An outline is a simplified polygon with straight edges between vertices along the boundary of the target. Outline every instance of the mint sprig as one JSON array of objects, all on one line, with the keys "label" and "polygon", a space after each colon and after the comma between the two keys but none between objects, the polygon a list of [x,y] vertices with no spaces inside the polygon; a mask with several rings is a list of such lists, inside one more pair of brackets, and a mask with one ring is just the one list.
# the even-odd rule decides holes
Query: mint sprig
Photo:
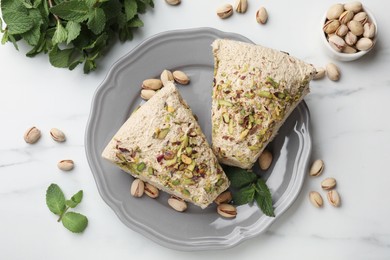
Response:
[{"label": "mint sprig", "polygon": [[[0,20],[0,31],[3,35],[1,43],[11,42],[18,49],[17,41],[23,40],[33,48],[26,55],[31,58],[40,53],[49,54],[49,61],[53,66],[72,70],[80,64],[84,63],[84,72],[88,73],[97,68],[97,60],[111,47],[110,41],[116,38],[122,41],[132,40],[134,30],[143,26],[143,22],[139,19],[139,14],[144,13],[149,7],[154,8],[154,0],[70,0],[66,1],[60,0],[1,0],[0,4],[2,16]],[[7,26],[2,26],[3,20]]]},{"label": "mint sprig", "polygon": [[271,217],[275,217],[271,194],[267,185],[264,180],[251,171],[248,171],[237,167],[226,166],[224,169],[226,174],[230,181],[230,187],[234,189],[232,197],[233,197],[233,205],[241,205],[249,203],[253,203],[255,201],[264,214]]},{"label": "mint sprig", "polygon": [[75,208],[81,201],[83,197],[83,191],[81,190],[72,196],[70,200],[66,200],[64,194],[60,188],[57,184],[51,184],[48,188],[46,192],[46,203],[50,211],[55,214],[59,216],[58,221],[59,222],[61,221],[65,228],[75,233],[79,233],[84,231],[88,224],[88,219],[83,215],[79,213],[73,212],[67,212],[69,208]]}]

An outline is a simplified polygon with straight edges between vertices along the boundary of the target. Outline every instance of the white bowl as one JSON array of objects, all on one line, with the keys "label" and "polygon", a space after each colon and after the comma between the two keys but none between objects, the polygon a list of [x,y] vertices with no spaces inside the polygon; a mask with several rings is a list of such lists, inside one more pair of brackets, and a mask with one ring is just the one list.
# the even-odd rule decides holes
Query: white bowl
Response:
[{"label": "white bowl", "polygon": [[332,48],[329,43],[323,30],[323,26],[324,26],[326,19],[327,21],[326,15],[327,11],[323,16],[321,22],[321,39],[323,43],[324,47],[325,50],[330,57],[337,60],[344,61],[352,61],[360,58],[371,51],[374,47],[378,36],[378,27],[377,22],[374,16],[370,10],[363,6],[362,11],[366,12],[368,16],[370,21],[375,25],[375,35],[373,39],[373,45],[369,50],[365,51],[359,51],[355,53],[349,54],[351,53],[345,53],[339,52]]}]

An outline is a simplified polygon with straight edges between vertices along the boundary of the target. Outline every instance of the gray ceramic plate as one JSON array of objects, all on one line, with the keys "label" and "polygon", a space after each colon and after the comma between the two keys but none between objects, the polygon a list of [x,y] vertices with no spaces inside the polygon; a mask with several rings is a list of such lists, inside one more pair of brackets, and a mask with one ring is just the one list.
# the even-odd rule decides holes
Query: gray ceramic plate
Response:
[{"label": "gray ceramic plate", "polygon": [[191,204],[185,213],[179,213],[171,209],[167,203],[168,195],[163,193],[156,201],[145,196],[138,199],[132,197],[129,192],[132,177],[102,159],[100,155],[105,146],[134,109],[142,102],[139,96],[141,83],[144,79],[158,77],[163,69],[180,69],[189,75],[191,82],[189,86],[179,86],[180,92],[199,118],[199,123],[209,139],[211,131],[210,115],[212,83],[213,77],[213,59],[210,46],[213,40],[219,38],[226,38],[250,42],[247,38],[236,34],[226,33],[209,28],[164,32],[148,39],[114,64],[107,76],[96,92],[92,104],[92,108],[86,131],[86,154],[99,191],[103,199],[114,211],[125,225],[158,243],[170,248],[190,251],[228,248],[236,245],[247,239],[262,233],[293,203],[301,190],[311,148],[311,141],[309,131],[309,110],[303,101],[287,120],[274,140],[269,146],[274,155],[274,161],[270,169],[261,175],[265,178],[273,196],[276,218],[267,217],[254,205],[238,206],[238,216],[234,219],[223,219],[217,214],[215,204],[203,210]]}]

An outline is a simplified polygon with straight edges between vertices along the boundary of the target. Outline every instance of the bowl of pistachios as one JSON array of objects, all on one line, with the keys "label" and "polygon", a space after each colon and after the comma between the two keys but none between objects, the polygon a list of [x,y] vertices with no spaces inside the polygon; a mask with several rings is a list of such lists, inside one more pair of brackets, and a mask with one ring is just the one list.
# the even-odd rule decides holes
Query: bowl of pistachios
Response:
[{"label": "bowl of pistachios", "polygon": [[371,51],[375,45],[377,38],[378,29],[377,28],[377,23],[371,11],[370,11],[360,2],[355,1],[344,4],[338,3],[331,6],[324,15],[321,21],[321,36],[326,51],[332,58],[343,61],[353,61],[363,56]]}]

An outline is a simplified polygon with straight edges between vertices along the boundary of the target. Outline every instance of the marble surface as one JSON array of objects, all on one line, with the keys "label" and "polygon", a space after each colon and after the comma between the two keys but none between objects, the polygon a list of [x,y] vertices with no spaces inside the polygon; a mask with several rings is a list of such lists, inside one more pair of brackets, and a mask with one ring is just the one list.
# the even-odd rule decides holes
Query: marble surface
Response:
[{"label": "marble surface", "polygon": [[[390,2],[377,0],[366,1],[366,5],[376,16],[379,26],[379,38],[375,49],[365,57],[355,62],[340,62],[330,59],[323,50],[319,36],[320,20],[324,12],[335,1],[321,1],[297,0],[287,6],[287,2],[266,0],[260,2],[249,0],[249,8],[246,14],[234,14],[230,19],[222,20],[215,15],[215,8],[228,1],[185,0],[177,7],[167,6],[163,0],[155,0],[155,9],[143,16],[145,27],[136,34],[133,41],[122,44],[116,43],[113,49],[101,60],[97,71],[85,76],[80,69],[72,71],[50,67],[46,56],[41,55],[32,59],[25,57],[26,47],[22,45],[18,53],[10,43],[0,47],[0,123],[0,259],[153,259],[196,259],[200,258],[227,259],[390,259],[390,198],[388,194],[390,179],[388,163],[390,158],[390,121],[387,116],[390,109],[390,15]],[[290,209],[274,223],[266,233],[229,250],[191,253],[174,251],[160,246],[124,226],[113,212],[100,197],[86,159],[84,148],[84,133],[94,92],[114,62],[149,36],[168,30],[198,27],[212,27],[225,31],[237,32],[260,44],[282,50],[318,66],[323,66],[330,62],[336,63],[343,73],[339,83],[325,79],[311,83],[312,93],[305,99],[310,109],[312,118],[313,150],[312,159],[321,158],[326,162],[326,170],[320,178],[307,178],[299,197]],[[68,197],[83,188],[85,196],[77,210],[89,217],[89,226],[82,235],[72,234],[56,222],[56,218],[45,206],[45,191],[51,182],[59,184]],[[327,203],[322,209],[315,208],[308,202],[308,193],[312,190],[320,190],[320,182],[324,177],[336,177],[338,184],[337,189],[342,197],[342,207],[334,208]],[[27,145],[23,139],[24,130],[34,125],[43,131],[42,139],[35,145]],[[255,22],[255,12],[260,5],[264,5],[269,12],[269,21],[264,27]],[[70,173],[60,172],[56,166],[57,161],[66,158],[74,159],[76,168]],[[52,141],[48,132],[53,127],[63,129],[69,139],[61,144]]]}]

